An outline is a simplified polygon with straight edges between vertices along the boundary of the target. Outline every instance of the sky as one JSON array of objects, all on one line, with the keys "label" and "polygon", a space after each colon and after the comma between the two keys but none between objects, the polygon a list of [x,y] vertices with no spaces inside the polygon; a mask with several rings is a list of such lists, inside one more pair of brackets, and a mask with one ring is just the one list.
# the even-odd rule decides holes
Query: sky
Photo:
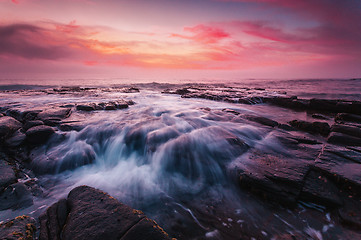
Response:
[{"label": "sky", "polygon": [[318,78],[352,78],[361,77],[361,0],[134,0],[130,1],[120,0],[0,0],[0,78],[9,77],[23,77],[34,78],[44,76],[73,77],[174,78],[197,79],[201,78],[240,79],[252,78],[273,79]]}]

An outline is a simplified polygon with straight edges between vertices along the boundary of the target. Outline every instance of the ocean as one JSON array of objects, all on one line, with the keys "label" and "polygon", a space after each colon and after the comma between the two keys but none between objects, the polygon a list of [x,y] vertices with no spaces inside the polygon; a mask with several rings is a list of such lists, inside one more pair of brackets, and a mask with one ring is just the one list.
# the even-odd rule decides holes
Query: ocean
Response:
[{"label": "ocean", "polygon": [[[75,79],[47,81],[39,80],[8,80],[0,81],[0,105],[2,109],[39,110],[56,107],[72,107],[72,114],[64,121],[76,130],[56,130],[56,134],[43,145],[29,151],[30,162],[25,165],[32,171],[24,170],[24,181],[35,179],[42,193],[33,197],[33,205],[24,208],[0,211],[0,221],[24,214],[37,217],[51,204],[64,197],[76,186],[87,185],[99,188],[132,207],[143,211],[158,222],[166,231],[180,239],[232,239],[243,231],[250,237],[268,239],[278,234],[294,231],[306,234],[323,234],[326,239],[337,231],[349,231],[329,220],[329,211],[315,205],[299,204],[295,211],[265,202],[240,188],[237,181],[238,167],[250,160],[249,151],[272,152],[289,158],[304,156],[300,149],[289,149],[278,137],[285,131],[250,122],[232,114],[231,110],[241,115],[256,115],[285,124],[294,119],[309,121],[313,117],[308,113],[262,104],[243,104],[195,98],[183,98],[176,94],[162,93],[165,89],[194,87],[241,89],[246,96],[296,96],[300,99],[328,99],[361,100],[361,79],[307,80],[283,80],[205,81],[194,83],[188,80],[158,83],[142,81],[136,83],[126,79]],[[136,103],[125,109],[110,111],[99,110],[86,112],[76,110],[75,105],[109,102],[121,99]],[[126,92],[121,90],[130,86],[140,91]],[[322,136],[313,136],[317,141],[324,142]],[[332,118],[324,121],[332,125]]]}]

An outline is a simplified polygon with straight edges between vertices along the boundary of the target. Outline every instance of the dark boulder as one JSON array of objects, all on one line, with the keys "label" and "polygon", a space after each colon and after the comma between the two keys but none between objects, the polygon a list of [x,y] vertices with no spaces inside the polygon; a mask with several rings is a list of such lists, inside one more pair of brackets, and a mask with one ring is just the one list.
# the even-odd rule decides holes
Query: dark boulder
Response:
[{"label": "dark boulder", "polygon": [[6,116],[0,118],[0,139],[5,139],[13,134],[14,132],[22,127],[22,124],[18,121],[12,117]]},{"label": "dark boulder", "polygon": [[35,239],[36,223],[35,219],[25,215],[21,216],[19,216],[14,219],[11,220],[4,223],[0,223],[0,239],[5,240],[21,240],[19,239],[27,240],[31,240]]},{"label": "dark boulder", "polygon": [[33,144],[38,144],[46,142],[50,137],[51,135],[55,133],[54,129],[52,127],[43,125],[39,125],[41,126],[36,126],[29,129],[26,132],[27,141]]},{"label": "dark boulder", "polygon": [[119,239],[123,240],[136,239],[146,239],[153,240],[171,239],[155,222],[150,220],[141,212],[133,209],[121,203],[107,194],[99,190],[86,186],[81,186],[72,190],[69,194],[67,200],[63,199],[53,205],[39,218],[40,222],[40,240],[53,239],[110,239]]},{"label": "dark boulder", "polygon": [[23,129],[26,131],[30,128],[35,126],[44,125],[44,122],[40,120],[33,120],[25,122],[24,126],[23,124]]},{"label": "dark boulder", "polygon": [[33,198],[31,192],[24,183],[22,183],[18,182],[10,185],[1,193],[0,198],[0,210],[25,208],[32,205],[33,203]]}]

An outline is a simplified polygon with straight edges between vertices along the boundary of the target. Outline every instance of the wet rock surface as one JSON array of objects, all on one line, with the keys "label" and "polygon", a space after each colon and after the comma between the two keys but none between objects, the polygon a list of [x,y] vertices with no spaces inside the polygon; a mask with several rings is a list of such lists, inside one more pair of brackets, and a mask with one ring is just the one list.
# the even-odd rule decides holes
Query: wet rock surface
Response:
[{"label": "wet rock surface", "polygon": [[21,208],[25,208],[33,204],[33,197],[31,192],[24,183],[22,183],[18,182],[10,185],[4,189],[0,196],[0,210],[13,209],[13,210]]},{"label": "wet rock surface", "polygon": [[2,156],[1,155],[0,162],[0,192],[5,188],[12,183],[16,182],[17,178],[16,179],[15,173],[12,167],[10,166],[8,162],[4,160]]},{"label": "wet rock surface", "polygon": [[44,110],[39,113],[38,112],[37,118],[44,121],[44,120],[53,119],[63,119],[69,117],[71,113],[71,109],[69,108],[56,108],[52,109],[48,109]]},{"label": "wet rock surface", "polygon": [[[233,114],[240,118],[259,123],[266,126],[275,127],[288,131],[301,131],[322,136],[315,139],[291,136],[287,134],[280,134],[280,142],[287,146],[290,151],[290,157],[271,151],[250,150],[237,164],[240,186],[271,202],[276,202],[289,207],[296,207],[300,202],[312,203],[328,209],[337,209],[333,214],[342,222],[351,226],[360,226],[361,220],[359,212],[361,205],[361,198],[358,191],[361,187],[361,150],[357,147],[361,145],[361,101],[355,101],[312,99],[300,99],[296,97],[278,96],[262,96],[261,92],[254,89],[253,91],[258,92],[258,96],[253,98],[247,97],[247,92],[229,88],[198,88],[191,87],[173,90],[169,89],[163,93],[172,94],[177,94],[184,98],[202,98],[210,100],[221,101],[244,104],[255,104],[264,103],[300,111],[310,111],[313,118],[323,120],[311,122],[297,119],[289,122],[290,126],[262,117],[244,114],[230,109],[223,109],[224,112]],[[276,239],[298,239],[298,237],[285,234],[276,237]],[[332,119],[336,123],[331,125]]]},{"label": "wet rock surface", "polygon": [[[191,201],[181,203],[190,208],[167,204],[163,207],[184,215],[172,217],[167,230],[181,239],[238,239],[240,235],[245,239],[307,239],[323,235],[327,239],[356,239],[360,237],[361,217],[361,136],[360,101],[313,99],[301,99],[278,92],[272,95],[266,92],[264,88],[242,88],[194,86],[162,91],[166,93],[179,95],[183,98],[199,98],[230,103],[226,106],[216,107],[207,106],[207,101],[201,100],[204,106],[172,115],[170,110],[164,108],[157,112],[150,107],[136,114],[136,119],[131,119],[123,132],[124,142],[113,136],[111,132],[123,128],[123,119],[117,115],[108,115],[118,117],[117,124],[103,131],[85,124],[85,120],[97,114],[112,114],[119,109],[127,108],[135,102],[128,100],[97,99],[88,102],[60,103],[42,110],[28,110],[10,106],[0,110],[0,130],[3,134],[1,141],[7,154],[14,156],[16,160],[0,159],[0,210],[22,209],[31,206],[37,198],[43,196],[43,189],[56,183],[39,184],[36,178],[48,174],[66,174],[70,171],[99,164],[98,160],[107,157],[98,153],[110,143],[112,153],[133,160],[132,171],[142,165],[140,158],[161,151],[154,159],[146,157],[146,161],[156,160],[162,163],[160,168],[164,175],[182,177],[183,181],[197,186],[224,184],[223,172],[227,172],[227,177],[234,179],[237,187],[270,208],[265,216],[265,224],[260,227],[254,218],[246,214],[224,213],[225,209],[208,203],[200,207]],[[143,214],[130,208],[98,190],[88,187],[80,187],[71,191],[67,198],[59,201],[50,207],[40,218],[40,239],[170,239],[163,231]],[[330,225],[320,226],[308,218],[310,225],[318,226],[319,231],[306,228],[300,230],[284,227],[278,229],[278,225],[267,228],[267,224],[279,221],[279,226],[286,226],[294,220],[293,227],[300,223],[288,216],[278,219],[275,206],[287,209],[297,217],[318,212],[317,220]],[[76,88],[47,89],[44,94],[67,94],[80,97],[100,93],[97,88]],[[270,106],[276,111],[286,108],[301,114],[281,118],[271,112],[265,115],[259,107],[258,112],[239,109],[242,105]],[[110,92],[135,93],[139,92],[138,88],[115,88]],[[169,183],[170,193],[182,185],[172,179]],[[51,149],[68,140],[67,148]],[[86,137],[93,131],[98,131],[93,140]],[[211,193],[205,192],[202,201],[206,202]],[[233,127],[232,131],[223,127],[225,122]],[[125,147],[118,151],[113,150],[122,143]],[[175,118],[181,118],[184,122],[177,122]],[[293,118],[304,114],[308,117]],[[236,163],[228,166],[234,158]],[[326,212],[329,219],[324,220]],[[220,219],[214,220],[216,214]],[[148,175],[153,172],[147,169]],[[188,231],[192,233],[180,234]]]},{"label": "wet rock surface", "polygon": [[12,117],[6,116],[0,118],[0,138],[2,139],[6,138],[11,135],[22,126],[21,123]]},{"label": "wet rock surface", "polygon": [[310,122],[298,120],[294,120],[289,122],[291,126],[304,131],[312,133],[316,133],[326,136],[328,135],[330,131],[330,127],[328,123],[324,122]]},{"label": "wet rock surface", "polygon": [[26,135],[27,141],[33,144],[37,144],[46,142],[49,139],[51,135],[55,133],[55,130],[51,127],[50,126],[40,125],[41,126],[36,126],[31,128],[26,131]]},{"label": "wet rock surface", "polygon": [[81,186],[72,190],[66,199],[61,200],[50,207],[40,218],[40,240],[51,239],[122,239],[126,240],[141,239],[157,240],[168,239],[172,239],[155,222],[149,219],[141,212],[133,209],[121,203],[107,194],[99,190],[86,186]]},{"label": "wet rock surface", "polygon": [[14,219],[11,220],[4,223],[0,223],[0,239],[5,240],[17,240],[21,239],[26,240],[31,240],[36,239],[35,237],[36,227],[36,223],[35,219],[25,215],[21,216],[19,216]]},{"label": "wet rock surface", "polygon": [[87,112],[98,110],[109,110],[124,109],[129,107],[129,105],[132,105],[132,102],[127,102],[123,100],[118,101],[105,102],[97,103],[79,104],[76,107],[77,110],[84,111],[89,111]]}]

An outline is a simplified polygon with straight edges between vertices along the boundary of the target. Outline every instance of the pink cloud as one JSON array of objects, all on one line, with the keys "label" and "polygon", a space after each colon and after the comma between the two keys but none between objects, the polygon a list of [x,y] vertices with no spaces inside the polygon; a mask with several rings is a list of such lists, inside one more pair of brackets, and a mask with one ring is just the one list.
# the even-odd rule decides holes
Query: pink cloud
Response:
[{"label": "pink cloud", "polygon": [[186,27],[184,28],[184,32],[190,33],[192,35],[177,34],[175,33],[171,34],[171,37],[178,37],[180,38],[192,40],[197,42],[209,44],[214,43],[216,43],[223,39],[228,38],[230,37],[229,33],[228,33],[224,30],[220,28],[200,24],[192,27]]},{"label": "pink cloud", "polygon": [[15,25],[0,26],[0,55],[8,55],[17,56],[30,59],[58,59],[64,57],[69,54],[69,53],[66,47],[59,44],[51,44],[51,38],[45,29],[33,25],[25,24],[13,24]]},{"label": "pink cloud", "polygon": [[341,54],[353,56],[354,55],[361,55],[361,35],[356,32],[350,32],[344,29],[337,28],[330,25],[321,25],[316,27],[306,28],[297,28],[287,32],[287,31],[268,22],[244,22],[236,21],[231,24],[237,27],[243,32],[259,38],[269,40],[280,43],[284,45],[300,51],[322,53],[328,55]]}]

